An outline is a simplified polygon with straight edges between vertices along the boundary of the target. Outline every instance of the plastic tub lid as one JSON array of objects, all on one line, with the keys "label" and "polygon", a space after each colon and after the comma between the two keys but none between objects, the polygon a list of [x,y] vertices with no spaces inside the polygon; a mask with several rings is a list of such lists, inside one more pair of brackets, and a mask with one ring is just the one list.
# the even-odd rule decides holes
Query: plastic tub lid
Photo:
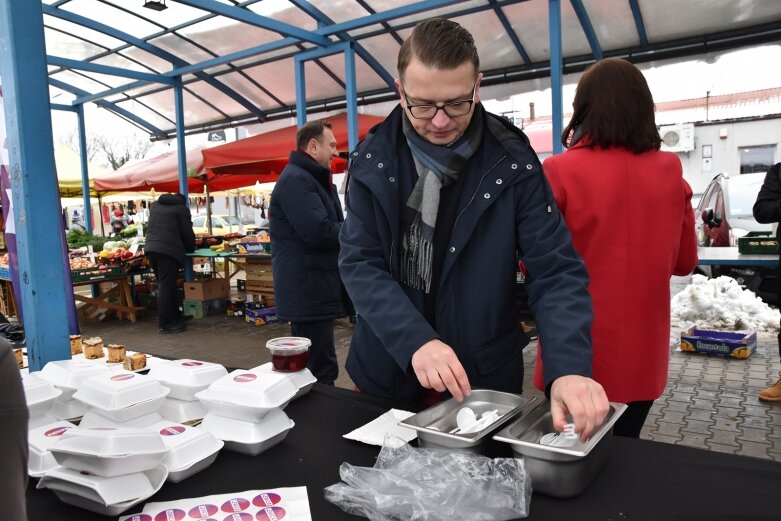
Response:
[{"label": "plastic tub lid", "polygon": [[207,386],[216,380],[228,374],[224,366],[218,364],[188,359],[173,360],[158,364],[150,369],[148,376],[164,383],[169,382],[182,386],[193,387],[203,387]]},{"label": "plastic tub lid", "polygon": [[40,372],[39,376],[57,387],[73,389],[78,389],[82,381],[95,375],[106,374],[110,372],[105,363],[100,363],[84,359],[78,359],[76,360],[64,360],[48,362]]},{"label": "plastic tub lid", "polygon": [[298,387],[288,378],[284,374],[261,371],[256,368],[249,370],[236,370],[212,383],[206,390],[200,392],[195,396],[210,400],[226,402],[253,408],[272,408],[279,407],[288,402],[298,391]]},{"label": "plastic tub lid", "polygon": [[39,377],[39,372],[22,374],[22,380],[28,408],[49,400],[53,400],[62,394],[62,390],[56,388],[49,382]]},{"label": "plastic tub lid", "polygon": [[157,432],[169,452],[163,461],[168,468],[170,472],[176,472],[187,468],[197,462],[207,458],[223,447],[224,442],[218,439],[210,432],[204,429],[199,429],[180,424],[165,421],[149,426],[150,430]]},{"label": "plastic tub lid", "polygon": [[267,341],[266,347],[273,352],[284,354],[297,354],[308,350],[311,345],[310,339],[303,337],[278,337]]},{"label": "plastic tub lid", "polygon": [[64,433],[56,445],[56,449],[76,453],[107,457],[124,455],[132,453],[136,454],[157,453],[166,450],[164,443],[156,432],[140,428],[114,427],[81,428],[71,429]]},{"label": "plastic tub lid", "polygon": [[168,394],[168,389],[164,387],[156,380],[147,376],[127,371],[117,371],[89,378],[83,381],[81,387],[72,397],[91,406],[110,411],[121,409],[143,402],[155,399]]}]

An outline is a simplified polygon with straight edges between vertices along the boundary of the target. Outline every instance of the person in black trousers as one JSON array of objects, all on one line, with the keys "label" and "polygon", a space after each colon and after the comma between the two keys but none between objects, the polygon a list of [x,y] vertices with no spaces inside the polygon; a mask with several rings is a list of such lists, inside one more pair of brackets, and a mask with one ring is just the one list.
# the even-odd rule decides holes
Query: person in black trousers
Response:
[{"label": "person in black trousers", "polygon": [[[781,177],[781,162],[773,166],[767,173],[753,208],[753,214],[758,223],[779,223],[781,219]],[[761,391],[758,395],[760,400],[774,402],[781,401],[781,372],[776,383]],[[777,269],[777,286],[778,296],[777,305],[781,307],[781,261]],[[781,245],[781,229],[776,228],[776,237]],[[781,332],[778,336],[779,356],[781,359]]]},{"label": "person in black trousers", "polygon": [[186,198],[181,194],[163,194],[153,205],[151,205],[144,249],[158,281],[158,292],[157,299],[159,332],[164,333],[172,333],[185,331],[185,321],[192,317],[181,315],[177,281],[180,268],[184,265],[186,254],[195,251],[195,238],[190,213],[186,205]]},{"label": "person in black trousers", "polygon": [[333,385],[338,375],[338,364],[335,352],[333,319],[346,316],[342,299],[343,291],[338,269],[339,233],[344,217],[336,189],[331,179],[330,160],[337,152],[335,139],[329,123],[322,120],[306,123],[298,130],[296,140],[297,149],[290,153],[289,160],[274,188],[270,202],[270,231],[272,250],[272,265],[277,316],[281,319],[291,321],[291,335],[310,338],[311,344],[307,366],[320,383]]},{"label": "person in black trousers", "polygon": [[0,425],[0,457],[3,463],[0,469],[0,509],[3,519],[22,521],[27,519],[26,504],[26,495],[28,464],[28,427],[29,413],[20,374],[10,342],[0,337]]}]

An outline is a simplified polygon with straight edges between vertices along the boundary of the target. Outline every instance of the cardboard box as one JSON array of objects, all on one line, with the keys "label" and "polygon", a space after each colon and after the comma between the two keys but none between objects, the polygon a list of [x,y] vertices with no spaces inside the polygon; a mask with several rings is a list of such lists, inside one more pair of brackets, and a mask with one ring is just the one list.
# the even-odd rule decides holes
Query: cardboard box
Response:
[{"label": "cardboard box", "polygon": [[230,289],[229,283],[226,279],[218,278],[210,278],[197,281],[187,282],[184,283],[184,298],[188,300],[193,300],[204,301],[222,298],[228,298]]},{"label": "cardboard box", "polygon": [[255,324],[260,326],[269,323],[279,322],[280,321],[277,317],[275,308],[271,307],[258,309],[245,308],[244,313],[246,322]]},{"label": "cardboard box", "polygon": [[742,359],[746,359],[756,350],[757,342],[756,331],[729,331],[703,330],[693,327],[681,333],[681,350],[684,351],[726,356]]},{"label": "cardboard box", "polygon": [[222,298],[221,298],[202,301],[200,300],[191,300],[185,299],[183,302],[183,306],[182,310],[183,314],[192,316],[196,319],[200,319],[208,315],[221,314],[226,312],[227,306],[227,299]]}]

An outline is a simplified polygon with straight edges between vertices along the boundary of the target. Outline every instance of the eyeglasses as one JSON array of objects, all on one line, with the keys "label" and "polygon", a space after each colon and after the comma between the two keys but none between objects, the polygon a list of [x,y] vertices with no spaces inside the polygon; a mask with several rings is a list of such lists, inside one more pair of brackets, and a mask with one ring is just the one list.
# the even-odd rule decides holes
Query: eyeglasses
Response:
[{"label": "eyeglasses", "polygon": [[467,115],[470,111],[474,102],[476,86],[476,82],[474,83],[472,97],[468,99],[453,101],[442,104],[410,104],[405,90],[404,96],[407,108],[412,116],[417,119],[424,120],[429,120],[434,118],[437,114],[439,110],[443,110],[447,116],[452,118]]}]

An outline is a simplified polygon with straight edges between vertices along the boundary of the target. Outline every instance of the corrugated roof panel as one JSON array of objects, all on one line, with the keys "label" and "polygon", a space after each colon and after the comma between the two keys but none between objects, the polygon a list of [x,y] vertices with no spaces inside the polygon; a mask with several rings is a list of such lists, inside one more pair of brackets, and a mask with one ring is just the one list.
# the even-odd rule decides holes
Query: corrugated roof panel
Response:
[{"label": "corrugated roof panel", "polygon": [[132,46],[123,50],[122,53],[147,65],[152,70],[159,73],[164,73],[170,71],[173,67],[170,61],[166,60],[137,47]]},{"label": "corrugated roof panel", "polygon": [[[59,9],[66,10],[126,33],[137,38],[143,38],[160,30],[160,26],[142,19],[132,14],[116,8],[112,5],[92,0],[72,0],[58,7]],[[132,3],[132,8],[138,10],[143,9],[141,1]],[[130,4],[126,1],[125,5]]]},{"label": "corrugated roof panel", "polygon": [[[146,35],[156,34],[162,28],[170,28],[210,14],[210,12],[197,8],[182,4],[174,0],[168,0],[166,9],[162,11],[154,11],[143,7],[144,0],[101,0],[102,3],[110,4],[117,7],[112,11],[117,11],[121,8],[147,20],[147,22],[155,25],[157,29],[147,30]],[[73,1],[86,2],[93,5],[99,3],[92,0],[70,0]],[[120,25],[114,25],[114,27],[125,29]],[[127,23],[136,23],[131,20]],[[139,22],[139,28],[143,22]]]},{"label": "corrugated roof panel", "polygon": [[317,21],[302,10],[295,6],[287,0],[264,0],[264,1],[249,5],[247,9],[260,15],[271,18],[276,21],[292,25],[298,28],[310,31],[315,31],[318,27]]},{"label": "corrugated roof panel", "polygon": [[99,81],[105,79],[105,75],[95,75],[95,79],[80,72],[73,71],[69,70],[62,70],[56,73],[48,75],[49,77],[64,82],[69,85],[88,92],[93,92],[105,90],[116,85],[107,86]]},{"label": "corrugated roof panel", "polygon": [[[486,0],[470,0],[449,6],[425,11],[412,15],[394,20],[391,25],[395,26],[418,22],[426,19],[439,17],[450,18],[450,14],[454,12],[477,7],[487,7],[490,3]],[[372,0],[368,2],[376,12],[383,12],[398,7],[400,3],[393,0]]]},{"label": "corrugated roof panel", "polygon": [[157,104],[151,109],[143,104],[151,101],[147,98],[143,103],[138,100],[127,100],[114,102],[120,107],[126,110],[156,127],[162,129],[172,128],[175,124],[173,117],[168,119],[159,113]]},{"label": "corrugated roof panel", "polygon": [[640,41],[629,2],[625,0],[592,0],[583,4],[587,12],[597,38],[603,51],[639,46]]},{"label": "corrugated roof panel", "polygon": [[[188,90],[197,95],[204,100],[215,107],[216,109],[230,117],[235,117],[243,115],[248,112],[246,108],[218,90],[205,82],[200,81],[191,83],[187,86]],[[204,102],[196,98],[192,98],[189,102],[202,106]],[[189,108],[185,106],[185,112]]]},{"label": "corrugated roof panel", "polygon": [[[183,107],[185,120],[192,123],[194,122],[205,123],[223,119],[225,116],[212,108],[186,91],[183,94]],[[140,102],[154,108],[163,116],[175,122],[175,109],[173,101],[173,92],[169,90],[147,95],[137,98]],[[131,110],[133,106],[133,100],[128,100],[119,104],[121,106],[140,116],[143,109],[139,107],[135,107]],[[162,128],[166,128],[165,123]]]},{"label": "corrugated roof panel", "polygon": [[[356,76],[356,83],[359,91],[366,91],[384,88],[388,86],[383,81],[366,62],[356,56],[355,62]],[[338,77],[344,81],[345,77],[345,58],[344,53],[339,53],[334,55],[328,56],[320,59],[321,62]],[[343,89],[334,83],[335,91],[328,97],[337,97],[343,95]],[[392,75],[395,73],[389,71]]]},{"label": "corrugated roof panel", "polygon": [[781,20],[781,2],[775,1],[696,0],[688,0],[683,9],[680,0],[639,0],[639,2],[649,39],[651,43],[686,37],[742,28],[758,24]]},{"label": "corrugated roof panel", "polygon": [[464,27],[474,36],[480,58],[481,70],[508,67],[523,64],[522,59],[508,34],[504,29],[494,10],[489,10],[452,19]]},{"label": "corrugated roof panel", "polygon": [[[397,62],[400,45],[393,37],[388,34],[382,34],[374,37],[363,39],[359,42],[369,54],[383,66],[391,76],[397,77]],[[355,62],[361,61],[358,57]],[[374,88],[369,86],[368,88]]]},{"label": "corrugated roof panel", "polygon": [[214,57],[214,55],[207,52],[177,35],[168,33],[153,39],[148,42],[174,55],[189,64],[197,63]]},{"label": "corrugated roof panel", "polygon": [[[149,68],[142,64],[119,53],[113,53],[94,60],[93,63],[115,67],[124,69],[144,72],[149,73],[154,73]],[[129,83],[134,80],[124,78],[121,83]]]},{"label": "corrugated roof panel", "polygon": [[45,41],[48,54],[76,60],[85,60],[106,50],[89,42],[53,29],[48,28],[44,28]]},{"label": "corrugated roof panel", "polygon": [[[113,49],[125,43],[102,32],[93,30],[78,24],[73,23],[50,15],[44,14],[44,25],[46,26],[68,34],[80,40],[85,40],[95,45],[96,47],[106,49]],[[58,47],[46,47],[55,51]]]},{"label": "corrugated roof panel", "polygon": [[263,86],[270,83],[268,77],[255,77],[253,74],[253,69],[245,69],[242,73],[236,72],[229,73],[218,76],[219,80],[229,87],[233,89],[252,103],[264,110],[272,110],[280,108],[282,106],[255,85],[251,80]]}]

